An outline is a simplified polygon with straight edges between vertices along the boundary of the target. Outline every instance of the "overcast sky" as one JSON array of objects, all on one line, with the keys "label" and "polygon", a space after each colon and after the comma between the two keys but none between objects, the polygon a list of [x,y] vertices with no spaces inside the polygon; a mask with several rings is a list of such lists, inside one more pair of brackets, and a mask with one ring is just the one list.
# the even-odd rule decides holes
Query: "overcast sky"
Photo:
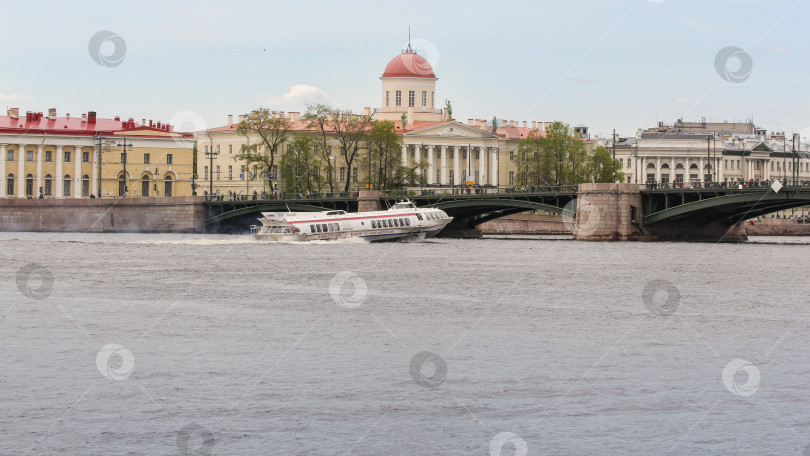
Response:
[{"label": "overcast sky", "polygon": [[438,77],[437,102],[450,99],[456,119],[477,118],[552,121],[589,125],[593,133],[608,134],[614,127],[624,136],[654,125],[659,120],[741,120],[753,116],[755,123],[769,130],[799,131],[810,137],[808,1],[619,0],[615,1],[385,1],[163,1],[105,2],[45,0],[33,2],[6,2],[3,7],[4,28],[0,28],[0,104],[39,112],[55,106],[60,115],[96,110],[100,116],[172,121],[184,130],[224,125],[227,114],[241,114],[261,105],[287,111],[303,111],[306,103],[326,102],[357,111],[381,105],[379,77],[387,63],[407,45],[409,24],[415,49],[431,61]]}]

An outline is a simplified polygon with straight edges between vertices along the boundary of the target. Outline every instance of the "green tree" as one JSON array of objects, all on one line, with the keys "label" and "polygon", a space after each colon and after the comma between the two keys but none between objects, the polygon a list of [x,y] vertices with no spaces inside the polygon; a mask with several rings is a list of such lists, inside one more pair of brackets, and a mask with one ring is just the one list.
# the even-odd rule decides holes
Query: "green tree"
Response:
[{"label": "green tree", "polygon": [[394,189],[419,183],[423,180],[421,170],[426,169],[427,163],[418,162],[411,166],[407,167],[402,164],[401,156],[402,138],[396,134],[396,127],[394,123],[389,121],[373,121],[368,133],[366,149],[368,153],[363,160],[364,169],[367,175],[367,182],[371,184],[372,188],[383,189]]},{"label": "green tree", "polygon": [[289,144],[287,149],[282,155],[280,169],[283,178],[284,192],[296,194],[319,191],[320,187],[319,177],[321,164],[316,152],[317,142],[311,135],[297,135]]},{"label": "green tree", "polygon": [[492,122],[492,131],[491,129],[492,134],[495,134],[497,131],[498,125],[497,118],[495,117],[493,117]]},{"label": "green tree", "polygon": [[613,160],[610,151],[604,147],[600,146],[595,149],[593,154],[589,158],[588,168],[589,174],[589,182],[611,183],[616,182],[623,182],[625,179],[625,174],[621,171],[621,167],[618,160]]},{"label": "green tree", "polygon": [[307,105],[305,114],[302,118],[307,122],[307,128],[316,130],[316,139],[318,146],[318,153],[324,164],[325,170],[325,175],[329,177],[324,180],[328,183],[330,192],[334,192],[335,187],[333,163],[331,153],[331,146],[329,143],[329,137],[331,133],[329,124],[333,111],[331,107],[321,104],[315,105]]},{"label": "green tree", "polygon": [[273,188],[272,184],[275,177],[272,172],[276,156],[279,152],[279,147],[286,141],[292,127],[290,120],[284,117],[277,111],[272,111],[265,108],[258,108],[245,115],[244,119],[237,125],[236,132],[248,138],[254,132],[259,138],[259,142],[252,144],[243,144],[239,153],[235,156],[236,160],[245,162],[244,171],[248,173],[252,164],[254,169],[260,168],[268,174],[268,185]]}]

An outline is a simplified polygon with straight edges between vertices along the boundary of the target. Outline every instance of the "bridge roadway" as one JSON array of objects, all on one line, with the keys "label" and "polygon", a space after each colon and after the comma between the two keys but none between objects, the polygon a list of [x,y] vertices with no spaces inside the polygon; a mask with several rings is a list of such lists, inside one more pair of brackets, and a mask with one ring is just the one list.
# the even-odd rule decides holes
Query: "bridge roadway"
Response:
[{"label": "bridge roadway", "polygon": [[[690,187],[670,186],[638,186],[641,197],[640,217],[634,222],[640,234],[666,237],[674,226],[682,232],[675,237],[683,238],[683,229],[700,231],[704,227],[727,230],[742,221],[783,209],[810,205],[810,182],[796,182],[785,186],[777,193],[767,185],[728,186],[724,183],[694,185]],[[538,187],[527,191],[491,188],[469,193],[447,189],[440,190],[373,192],[373,199],[377,199],[383,209],[404,198],[408,198],[420,207],[437,207],[454,217],[454,221],[446,228],[446,234],[464,236],[481,223],[511,214],[533,210],[550,212],[574,218],[577,214],[577,201],[580,197],[577,185],[558,187]],[[340,209],[355,213],[358,209],[358,193],[321,193],[308,197],[304,195],[274,199],[219,199],[204,202],[206,209],[206,226],[208,232],[247,232],[263,211],[290,211],[301,212]]]}]

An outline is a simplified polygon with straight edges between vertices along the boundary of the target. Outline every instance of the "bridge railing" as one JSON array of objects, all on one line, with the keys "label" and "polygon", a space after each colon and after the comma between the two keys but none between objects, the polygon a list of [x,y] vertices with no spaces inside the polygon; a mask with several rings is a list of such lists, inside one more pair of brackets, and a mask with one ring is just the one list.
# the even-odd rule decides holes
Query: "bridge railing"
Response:
[{"label": "bridge railing", "polygon": [[[553,193],[576,193],[579,186],[571,185],[562,186],[536,186],[514,187],[433,187],[384,190],[378,191],[380,198],[402,198],[440,196],[453,196],[500,195],[527,194],[540,193],[544,194]],[[277,192],[258,192],[251,194],[231,194],[203,195],[206,201],[228,201],[226,202],[269,200],[313,200],[336,199],[353,199],[358,198],[360,192],[354,191],[348,192],[301,192],[297,193]]]},{"label": "bridge railing", "polygon": [[[667,183],[651,182],[641,185],[641,189],[654,190],[701,189],[747,189],[770,188],[773,183],[778,180],[775,179],[771,180],[760,180],[716,182],[692,182],[688,183],[680,182]],[[784,187],[801,187],[810,188],[810,180],[787,180],[783,181],[779,180],[780,184]]]}]

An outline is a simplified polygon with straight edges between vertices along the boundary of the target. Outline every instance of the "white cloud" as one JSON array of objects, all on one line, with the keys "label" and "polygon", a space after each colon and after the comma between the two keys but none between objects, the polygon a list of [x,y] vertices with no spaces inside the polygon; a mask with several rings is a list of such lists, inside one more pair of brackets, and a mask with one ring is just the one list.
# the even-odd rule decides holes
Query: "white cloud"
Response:
[{"label": "white cloud", "polygon": [[316,87],[304,84],[298,84],[291,87],[289,92],[282,95],[271,95],[262,97],[264,106],[265,105],[272,109],[278,108],[289,109],[302,109],[308,104],[318,104],[335,105],[335,102],[323,91]]},{"label": "white cloud", "polygon": [[17,94],[13,94],[7,95],[0,92],[0,103],[7,103],[26,102],[33,101],[35,98],[28,96],[24,96]]},{"label": "white cloud", "polygon": [[704,100],[700,99],[691,99],[684,97],[679,97],[674,100],[676,104],[687,105],[695,105],[702,104]]}]

